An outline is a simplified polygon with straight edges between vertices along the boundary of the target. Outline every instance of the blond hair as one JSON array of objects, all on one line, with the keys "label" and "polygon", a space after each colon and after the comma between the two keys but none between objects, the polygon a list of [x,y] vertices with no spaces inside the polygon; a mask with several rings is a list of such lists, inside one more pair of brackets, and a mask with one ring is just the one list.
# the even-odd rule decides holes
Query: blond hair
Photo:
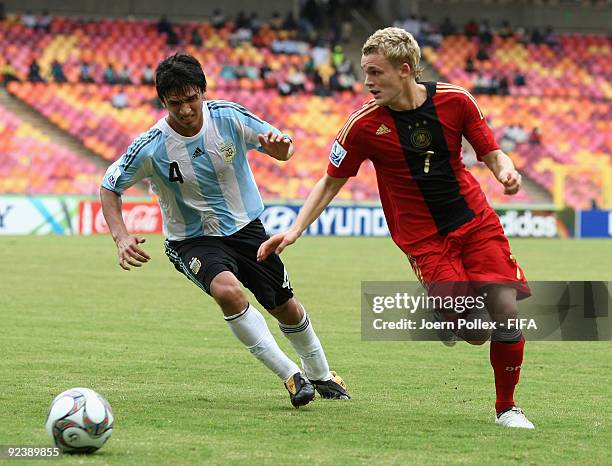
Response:
[{"label": "blond hair", "polygon": [[421,56],[420,48],[417,42],[411,34],[403,29],[395,27],[388,27],[383,29],[379,29],[368,38],[362,48],[362,54],[366,55],[374,53],[379,53],[385,57],[393,66],[398,67],[404,63],[408,63],[416,81],[421,77],[423,69],[419,64]]}]

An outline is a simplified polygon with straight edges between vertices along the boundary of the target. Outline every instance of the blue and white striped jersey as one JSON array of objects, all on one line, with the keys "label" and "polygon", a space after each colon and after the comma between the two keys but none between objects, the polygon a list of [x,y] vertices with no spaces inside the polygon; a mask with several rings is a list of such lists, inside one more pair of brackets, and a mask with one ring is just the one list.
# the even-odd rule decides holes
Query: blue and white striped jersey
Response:
[{"label": "blue and white striped jersey", "polygon": [[152,128],[135,139],[124,154],[108,168],[102,183],[103,187],[121,195],[125,189],[145,178],[150,178],[160,204],[164,225],[164,233],[169,240],[180,240],[201,236],[229,236],[258,217],[264,209],[260,194],[247,160],[246,154],[249,149],[261,149],[257,135],[271,131],[280,135],[280,131],[236,103],[220,100],[203,101],[203,127],[197,135],[190,137],[182,136],[172,129],[163,117]]}]

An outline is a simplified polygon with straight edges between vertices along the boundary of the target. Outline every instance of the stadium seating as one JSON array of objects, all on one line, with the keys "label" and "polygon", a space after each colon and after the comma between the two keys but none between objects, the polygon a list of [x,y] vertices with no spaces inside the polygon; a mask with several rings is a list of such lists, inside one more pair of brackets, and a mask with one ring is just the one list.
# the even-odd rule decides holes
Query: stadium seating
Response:
[{"label": "stadium seating", "polygon": [[[510,85],[510,94],[520,96],[532,96],[612,99],[612,84],[609,78],[612,72],[612,64],[609,59],[612,48],[612,40],[604,35],[578,35],[560,34],[556,36],[557,45],[553,46],[542,44],[525,44],[514,38],[504,39],[496,35],[488,51],[489,59],[480,61],[474,58],[475,71],[470,73],[465,70],[466,58],[476,56],[478,48],[478,40],[460,36],[447,36],[438,51],[428,47],[423,50],[423,56],[450,82],[471,89],[475,77],[480,73],[490,78],[494,76],[508,78]],[[525,76],[525,86],[518,86],[512,82],[516,71],[520,71]]]},{"label": "stadium seating", "polygon": [[[262,115],[272,124],[287,131],[296,142],[298,154],[289,164],[280,164],[269,158],[251,154],[251,165],[264,197],[270,199],[303,199],[325,170],[331,142],[348,115],[349,109],[359,108],[365,96],[344,93],[334,97],[317,97],[302,95],[283,97],[270,90],[251,91],[239,90],[224,90],[222,98],[239,102],[257,114]],[[125,88],[131,107],[123,109],[112,108],[110,99],[114,90],[112,86],[88,84],[65,85],[53,84],[11,83],[9,87],[12,93],[31,105],[56,124],[79,139],[88,147],[110,163],[123,153],[133,138],[153,125],[165,112],[151,107],[148,103],[155,95],[154,88],[146,86],[132,86]],[[378,198],[375,173],[371,164],[364,164],[358,177],[350,181],[346,188],[341,191],[339,198],[352,201],[374,200]],[[485,171],[476,166],[473,171],[491,200],[495,202],[504,202],[503,193],[496,181]],[[514,202],[529,202],[531,198],[526,194],[521,192]],[[220,92],[211,92],[209,98],[216,98]]]},{"label": "stadium seating", "polygon": [[[328,97],[312,96],[313,82],[306,83],[306,93],[282,97],[261,78],[222,78],[224,64],[235,66],[240,63],[257,69],[265,62],[282,79],[292,67],[304,69],[311,57],[305,52],[273,53],[271,44],[277,39],[287,39],[286,33],[263,27],[251,43],[233,43],[231,25],[216,30],[206,23],[184,23],[174,26],[181,46],[168,46],[166,35],[158,33],[155,22],[142,20],[116,20],[84,21],[62,17],[54,19],[49,32],[34,31],[24,26],[15,18],[4,21],[0,34],[0,49],[23,80],[33,57],[39,61],[42,76],[48,80],[52,60],[62,62],[68,84],[13,82],[8,85],[9,91],[36,109],[53,123],[81,140],[83,144],[109,163],[122,153],[134,137],[151,126],[165,113],[152,105],[156,97],[154,87],[140,84],[144,65],[154,68],[158,61],[177,50],[185,50],[194,55],[205,65],[209,88],[208,97],[237,101],[290,134],[297,142],[298,154],[289,164],[281,165],[265,157],[251,156],[251,162],[264,198],[303,198],[324,171],[331,141],[349,113],[368,97],[347,92]],[[479,100],[500,140],[508,126],[520,122],[528,129],[540,128],[542,141],[540,145],[519,144],[511,154],[519,167],[533,179],[550,190],[553,182],[550,172],[543,170],[540,161],[549,160],[570,164],[584,164],[588,157],[606,157],[610,152],[610,143],[604,136],[610,129],[609,105],[606,100],[611,97],[609,53],[610,40],[599,36],[579,36],[559,35],[557,46],[525,45],[515,39],[494,38],[488,61],[475,61],[478,72],[510,76],[517,70],[523,71],[527,83],[524,87],[510,86],[511,96],[479,96]],[[424,48],[424,55],[448,81],[471,88],[473,75],[463,70],[466,58],[476,53],[476,42],[461,36],[448,36],[438,50]],[[567,176],[566,196],[570,205],[577,206],[597,197],[589,194],[598,190],[597,175],[584,170]],[[377,199],[376,179],[372,166],[365,163],[358,178],[350,181],[339,197],[356,201]],[[121,109],[113,107],[112,98],[120,88],[103,83],[103,70],[110,64],[117,70],[127,67],[134,85],[124,87],[129,106]],[[486,194],[494,203],[507,201],[499,185],[482,165],[476,165],[471,170],[481,183]],[[94,83],[79,83],[79,68],[82,62],[91,63]],[[189,38],[194,28],[203,37],[203,47],[189,46]],[[526,192],[510,199],[514,202],[533,201]]]},{"label": "stadium seating", "polygon": [[7,194],[97,194],[103,170],[94,164],[71,151],[54,143],[43,133],[4,108],[0,107],[0,160],[0,193]]},{"label": "stadium seating", "polygon": [[[553,189],[553,175],[542,161],[552,161],[570,167],[564,175],[566,203],[575,208],[590,208],[593,202],[601,205],[603,196],[601,171],[588,168],[609,162],[612,145],[608,136],[612,127],[609,101],[612,97],[612,85],[609,78],[612,72],[612,64],[609,59],[612,41],[604,36],[558,34],[555,45],[525,44],[514,38],[503,39],[496,35],[488,50],[489,60],[474,60],[476,71],[469,73],[464,69],[467,58],[477,56],[478,40],[460,36],[448,36],[439,49],[426,48],[422,53],[448,81],[472,90],[475,75],[482,74],[488,77],[508,78],[510,96],[478,95],[478,100],[496,133],[498,140],[502,139],[505,128],[519,123],[528,130],[538,128],[541,134],[541,145],[519,144],[511,154],[519,167],[534,180],[549,190]],[[512,80],[516,70],[523,74],[527,83],[523,86],[516,86]]]}]

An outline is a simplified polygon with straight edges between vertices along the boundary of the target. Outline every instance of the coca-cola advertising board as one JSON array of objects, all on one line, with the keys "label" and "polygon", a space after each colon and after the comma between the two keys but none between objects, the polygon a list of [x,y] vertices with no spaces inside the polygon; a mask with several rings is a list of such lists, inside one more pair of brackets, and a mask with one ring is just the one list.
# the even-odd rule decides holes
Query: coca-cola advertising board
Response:
[{"label": "coca-cola advertising board", "polygon": [[[122,205],[122,215],[127,228],[130,233],[136,233],[140,234],[149,233],[162,233],[162,219],[160,209],[158,203],[132,202],[124,202]],[[98,201],[82,201],[79,206],[79,232],[84,235],[105,233],[109,233],[109,229],[103,215],[101,203]]]}]

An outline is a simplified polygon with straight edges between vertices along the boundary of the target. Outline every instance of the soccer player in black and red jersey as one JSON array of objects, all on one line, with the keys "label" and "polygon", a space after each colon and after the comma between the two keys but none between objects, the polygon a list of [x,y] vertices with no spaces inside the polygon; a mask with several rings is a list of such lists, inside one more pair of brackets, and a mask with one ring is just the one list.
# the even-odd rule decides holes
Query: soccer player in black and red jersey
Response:
[{"label": "soccer player in black and red jersey", "polygon": [[[309,195],[292,228],[271,238],[260,247],[258,257],[260,261],[272,253],[280,254],[285,247],[295,242],[303,232],[320,214],[350,177],[355,176],[363,160],[370,159],[376,171],[381,202],[393,240],[407,256],[419,280],[427,286],[442,282],[475,282],[486,291],[487,309],[493,321],[501,323],[518,316],[517,300],[531,295],[524,275],[513,256],[498,217],[487,201],[479,184],[462,163],[461,150],[462,135],[472,144],[480,161],[484,162],[509,196],[515,194],[521,189],[521,177],[510,158],[500,149],[474,97],[462,87],[439,82],[420,82],[420,48],[410,33],[398,28],[387,28],[375,32],[363,45],[361,66],[365,74],[365,86],[374,98],[350,116],[338,134],[332,148],[327,173],[315,186]],[[491,335],[490,357],[496,388],[496,423],[507,427],[535,428],[513,401],[523,359],[524,339],[521,331],[498,327]]]}]

